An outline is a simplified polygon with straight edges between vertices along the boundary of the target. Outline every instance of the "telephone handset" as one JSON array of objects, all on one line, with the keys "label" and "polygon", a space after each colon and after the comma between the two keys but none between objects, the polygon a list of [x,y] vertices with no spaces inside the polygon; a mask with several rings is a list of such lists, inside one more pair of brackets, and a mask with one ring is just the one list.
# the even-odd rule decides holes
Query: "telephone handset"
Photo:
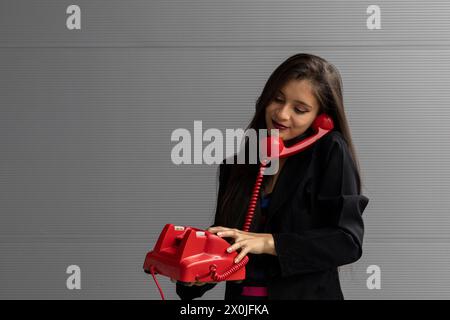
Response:
[{"label": "telephone handset", "polygon": [[[146,273],[151,273],[164,301],[164,296],[154,274],[160,274],[175,279],[180,282],[218,282],[226,280],[230,281],[245,280],[245,266],[250,259],[246,255],[239,263],[233,262],[239,253],[235,251],[230,253],[226,251],[230,244],[224,239],[210,232],[193,227],[177,226],[170,224],[166,224],[161,233],[153,250],[147,253],[143,268]],[[267,137],[267,158],[262,160],[248,209],[244,225],[242,231],[248,231],[252,222],[257,201],[264,174],[268,161],[276,157],[285,158],[302,151],[309,147],[334,128],[333,119],[325,113],[318,115],[311,126],[314,134],[287,148],[282,139],[271,136]],[[278,148],[279,153],[272,153],[273,148]]]},{"label": "telephone handset", "polygon": [[304,139],[290,147],[286,147],[282,139],[281,138],[267,137],[268,141],[267,143],[268,149],[268,158],[272,157],[270,153],[271,148],[278,147],[279,153],[278,158],[285,158],[295,154],[304,150],[313,144],[322,137],[334,128],[333,119],[323,112],[323,114],[318,115],[311,126],[314,134]]}]

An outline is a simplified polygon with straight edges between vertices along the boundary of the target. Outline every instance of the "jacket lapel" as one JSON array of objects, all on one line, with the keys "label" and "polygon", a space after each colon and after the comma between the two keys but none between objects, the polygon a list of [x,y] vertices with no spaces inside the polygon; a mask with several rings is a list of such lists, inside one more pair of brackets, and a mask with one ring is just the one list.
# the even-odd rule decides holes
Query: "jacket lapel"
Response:
[{"label": "jacket lapel", "polygon": [[293,197],[298,185],[301,180],[305,178],[304,175],[308,173],[307,168],[308,164],[310,163],[312,148],[308,148],[308,149],[290,157],[285,163],[280,173],[273,190],[267,213],[266,225],[269,225],[269,221],[274,217],[277,212],[287,200]]}]

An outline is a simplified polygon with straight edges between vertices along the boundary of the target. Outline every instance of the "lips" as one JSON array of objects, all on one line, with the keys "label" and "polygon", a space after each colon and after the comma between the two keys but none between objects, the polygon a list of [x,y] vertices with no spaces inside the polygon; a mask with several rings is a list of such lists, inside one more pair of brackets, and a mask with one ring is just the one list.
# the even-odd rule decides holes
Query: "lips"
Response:
[{"label": "lips", "polygon": [[272,122],[275,128],[281,130],[289,128],[280,124],[274,120],[272,118]]}]

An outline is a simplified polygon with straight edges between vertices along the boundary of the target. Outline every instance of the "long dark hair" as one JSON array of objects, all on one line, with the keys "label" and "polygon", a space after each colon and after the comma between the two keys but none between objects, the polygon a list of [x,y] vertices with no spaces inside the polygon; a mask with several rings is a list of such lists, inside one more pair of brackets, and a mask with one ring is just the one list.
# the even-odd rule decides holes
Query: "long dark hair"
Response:
[{"label": "long dark hair", "polygon": [[[357,178],[358,192],[361,192],[360,166],[356,154],[344,110],[342,87],[342,79],[336,67],[322,58],[311,54],[300,53],[290,57],[275,69],[267,81],[261,94],[256,102],[256,110],[253,118],[246,129],[267,129],[265,118],[265,109],[273,100],[277,92],[290,80],[309,80],[312,85],[314,94],[319,104],[319,114],[326,113],[334,120],[334,130],[339,131],[347,143],[357,170]],[[217,204],[216,216],[214,224],[234,228],[242,229],[248,205],[259,168],[259,164],[251,164],[246,158],[245,163],[225,164],[230,171],[228,180],[219,193]],[[261,212],[258,204],[255,211],[255,221]],[[246,141],[244,151],[248,154],[248,143]]]}]

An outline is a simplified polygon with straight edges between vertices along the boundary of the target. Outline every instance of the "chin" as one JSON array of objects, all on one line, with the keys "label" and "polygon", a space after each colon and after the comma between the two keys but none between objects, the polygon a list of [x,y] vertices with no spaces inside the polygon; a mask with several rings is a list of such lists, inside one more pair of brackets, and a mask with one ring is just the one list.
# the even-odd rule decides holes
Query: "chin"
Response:
[{"label": "chin", "polygon": [[279,136],[283,141],[286,141],[291,139],[290,136],[283,133],[280,133]]}]

